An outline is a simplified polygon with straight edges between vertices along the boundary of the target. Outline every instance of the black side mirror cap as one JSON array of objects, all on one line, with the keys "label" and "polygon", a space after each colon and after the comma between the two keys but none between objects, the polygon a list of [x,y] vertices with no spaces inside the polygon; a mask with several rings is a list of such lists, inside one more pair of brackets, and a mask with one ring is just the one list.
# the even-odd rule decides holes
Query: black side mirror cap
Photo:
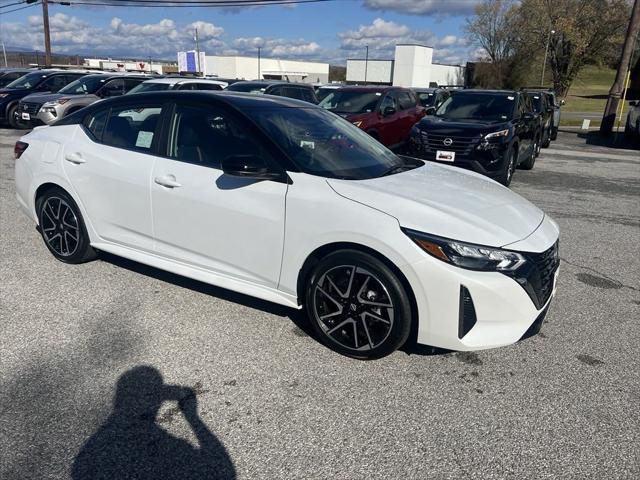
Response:
[{"label": "black side mirror cap", "polygon": [[385,107],[382,113],[384,117],[389,116],[394,114],[397,112],[396,108],[391,106],[386,106],[388,107]]},{"label": "black side mirror cap", "polygon": [[436,111],[436,108],[434,107],[427,107],[425,111],[426,115],[434,115]]},{"label": "black side mirror cap", "polygon": [[221,166],[223,173],[230,176],[260,180],[283,180],[284,176],[281,172],[275,172],[271,170],[263,159],[255,155],[247,154],[230,155],[221,161]]}]

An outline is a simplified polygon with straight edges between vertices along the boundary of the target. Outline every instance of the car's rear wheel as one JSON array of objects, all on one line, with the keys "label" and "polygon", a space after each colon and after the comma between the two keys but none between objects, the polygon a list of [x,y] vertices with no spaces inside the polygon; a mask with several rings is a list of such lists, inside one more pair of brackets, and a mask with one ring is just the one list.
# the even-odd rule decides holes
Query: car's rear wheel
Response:
[{"label": "car's rear wheel", "polygon": [[551,140],[551,135],[550,128],[549,128],[544,131],[544,133],[543,140],[541,146],[543,148],[547,148],[550,146]]},{"label": "car's rear wheel", "polygon": [[408,295],[399,278],[386,264],[373,256],[356,250],[342,250],[330,254],[321,260],[315,267],[308,281],[306,295],[306,307],[312,326],[323,343],[333,350],[347,356],[360,359],[373,359],[385,356],[396,350],[405,343],[411,330],[412,316],[411,304]]},{"label": "car's rear wheel", "polygon": [[512,180],[516,167],[517,158],[515,150],[515,147],[512,147],[506,152],[501,171],[496,180],[503,185],[508,187]]},{"label": "car's rear wheel", "polygon": [[71,264],[82,263],[93,259],[97,256],[95,250],[91,247],[90,242],[82,216],[75,202],[63,189],[54,188],[45,192],[37,201],[37,210],[40,232],[48,249],[58,260]]},{"label": "car's rear wheel", "polygon": [[558,132],[558,128],[559,127],[555,126],[551,128],[551,140],[553,141],[557,140]]},{"label": "car's rear wheel", "polygon": [[533,143],[530,155],[525,161],[520,164],[520,168],[526,170],[532,170],[535,164],[536,158],[539,154],[540,150],[540,145],[539,136],[536,136]]}]

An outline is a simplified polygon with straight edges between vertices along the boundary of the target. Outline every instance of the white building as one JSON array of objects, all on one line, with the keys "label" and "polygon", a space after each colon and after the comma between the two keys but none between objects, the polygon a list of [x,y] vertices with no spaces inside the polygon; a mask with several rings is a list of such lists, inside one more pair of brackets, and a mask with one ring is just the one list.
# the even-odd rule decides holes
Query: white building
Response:
[{"label": "white building", "polygon": [[458,65],[449,65],[433,63],[433,48],[420,45],[398,44],[395,48],[395,58],[391,60],[347,59],[347,68],[346,79],[348,83],[370,83],[385,84],[408,87],[427,87],[437,85],[464,85],[464,66]]},{"label": "white building", "polygon": [[[270,58],[263,58],[243,56],[220,56],[204,55],[201,51],[201,56],[204,60],[201,69],[204,75],[213,75],[224,78],[252,80],[257,79],[271,79],[310,83],[318,82],[327,83],[329,74],[329,64],[325,63],[291,60],[285,60]],[[177,52],[181,71],[197,71],[193,68],[195,56],[192,52]]]},{"label": "white building", "polygon": [[163,66],[167,65],[167,63],[151,62],[143,60],[138,61],[105,59],[84,59],[84,65],[90,68],[105,70],[128,71],[151,72],[162,74],[163,72]]}]

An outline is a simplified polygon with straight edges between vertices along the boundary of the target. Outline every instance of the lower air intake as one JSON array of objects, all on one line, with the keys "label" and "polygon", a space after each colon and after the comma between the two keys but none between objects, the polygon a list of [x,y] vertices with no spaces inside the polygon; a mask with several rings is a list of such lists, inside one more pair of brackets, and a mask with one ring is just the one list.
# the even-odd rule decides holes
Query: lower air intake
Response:
[{"label": "lower air intake", "polygon": [[471,295],[467,288],[463,286],[460,287],[459,311],[459,315],[458,338],[461,339],[471,330],[477,321],[475,309]]}]

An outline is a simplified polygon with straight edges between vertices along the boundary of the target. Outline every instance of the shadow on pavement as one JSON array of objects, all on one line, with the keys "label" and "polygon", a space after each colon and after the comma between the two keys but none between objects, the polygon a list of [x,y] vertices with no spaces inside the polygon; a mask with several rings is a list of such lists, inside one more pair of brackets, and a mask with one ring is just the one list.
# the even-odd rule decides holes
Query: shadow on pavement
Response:
[{"label": "shadow on pavement", "polygon": [[[160,373],[154,367],[138,366],[124,373],[117,383],[112,413],[101,427],[82,447],[73,464],[72,475],[73,480],[96,479],[152,479],[156,480],[171,479],[234,479],[236,475],[233,464],[223,445],[208,429],[197,413],[197,392],[190,388],[165,384]],[[200,444],[198,449],[186,441],[170,434],[158,425],[156,416],[164,401],[177,401],[180,409]]]},{"label": "shadow on pavement", "polygon": [[640,149],[640,141],[625,137],[623,132],[614,133],[606,137],[602,136],[596,131],[592,131],[588,132],[579,132],[578,137],[586,140],[586,144],[589,145],[604,147],[615,149],[625,149],[629,150]]}]

